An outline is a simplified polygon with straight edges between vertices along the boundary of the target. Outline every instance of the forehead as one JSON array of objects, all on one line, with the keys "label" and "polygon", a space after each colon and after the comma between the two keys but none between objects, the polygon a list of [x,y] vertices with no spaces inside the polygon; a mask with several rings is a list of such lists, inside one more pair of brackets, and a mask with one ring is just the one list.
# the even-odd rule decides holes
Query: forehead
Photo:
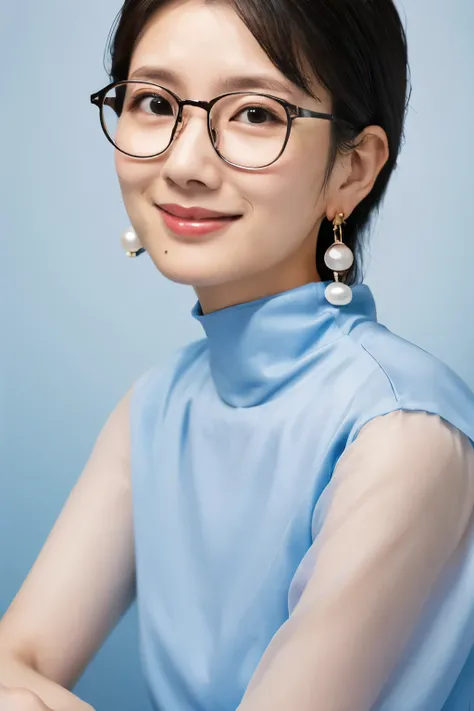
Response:
[{"label": "forehead", "polygon": [[173,62],[175,66],[189,69],[192,61],[198,70],[204,65],[209,70],[222,64],[232,66],[236,63],[244,64],[246,55],[253,61],[272,66],[270,61],[232,7],[224,3],[216,2],[206,3],[202,0],[176,0],[164,5],[151,19],[133,55],[132,65],[136,65],[147,57],[158,59],[162,58]]},{"label": "forehead", "polygon": [[[143,67],[163,69],[167,80],[166,85],[182,94],[200,94],[201,98],[210,97],[229,88],[229,83],[233,78],[258,76],[268,81],[252,87],[287,97],[297,103],[308,95],[294,85],[276,68],[230,4],[222,2],[207,3],[202,0],[174,0],[156,12],[149,22],[132,56],[129,77],[159,81],[159,71],[152,76],[149,71],[140,71]],[[241,88],[251,88],[249,83]]]}]

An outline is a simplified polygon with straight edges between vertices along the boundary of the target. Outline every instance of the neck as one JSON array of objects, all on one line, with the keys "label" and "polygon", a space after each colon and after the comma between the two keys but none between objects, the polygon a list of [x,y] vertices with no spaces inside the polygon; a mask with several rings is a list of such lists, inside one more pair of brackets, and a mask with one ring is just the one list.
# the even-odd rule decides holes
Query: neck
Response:
[{"label": "neck", "polygon": [[313,238],[304,242],[300,249],[282,263],[278,263],[263,271],[258,271],[243,278],[227,281],[223,283],[213,285],[197,286],[194,289],[204,314],[210,313],[228,307],[253,301],[285,292],[307,284],[322,281],[316,268],[315,242]]}]

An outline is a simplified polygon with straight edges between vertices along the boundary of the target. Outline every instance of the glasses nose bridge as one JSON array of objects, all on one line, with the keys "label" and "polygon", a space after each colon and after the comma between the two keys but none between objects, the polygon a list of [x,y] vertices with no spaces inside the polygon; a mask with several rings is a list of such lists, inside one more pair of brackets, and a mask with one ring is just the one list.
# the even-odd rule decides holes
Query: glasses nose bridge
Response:
[{"label": "glasses nose bridge", "polygon": [[211,135],[211,141],[215,150],[214,142],[212,134],[213,132],[210,120],[210,112],[215,102],[216,101],[206,101],[187,99],[183,100],[179,99],[178,102],[178,112],[176,118],[175,128],[172,139],[172,143],[174,143],[181,133],[185,125],[183,121],[183,110],[185,106],[193,106],[201,109],[205,111],[207,115],[206,117],[208,129]]},{"label": "glasses nose bridge", "polygon": [[206,112],[208,117],[209,117],[212,106],[212,102],[196,100],[189,99],[179,100],[179,107],[177,119],[178,123],[182,122],[183,108],[186,106],[192,106],[200,108]]}]

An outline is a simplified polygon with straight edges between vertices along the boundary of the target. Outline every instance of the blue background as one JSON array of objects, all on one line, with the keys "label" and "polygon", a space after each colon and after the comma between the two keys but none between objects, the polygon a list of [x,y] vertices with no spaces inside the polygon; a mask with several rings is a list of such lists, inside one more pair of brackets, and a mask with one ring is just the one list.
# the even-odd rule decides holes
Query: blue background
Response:
[{"label": "blue background", "polygon": [[[61,0],[27,0],[0,4],[0,57],[3,70],[0,118],[1,293],[0,468],[0,615],[4,613],[30,568],[85,463],[99,431],[112,408],[136,378],[173,349],[201,335],[200,327],[188,314],[196,298],[192,289],[165,281],[147,256],[133,262],[124,256],[118,239],[128,223],[114,170],[112,149],[100,132],[97,109],[89,104],[89,95],[108,81],[101,62],[107,35],[121,3],[114,0],[68,2]],[[474,319],[472,314],[474,250],[472,222],[474,84],[472,80],[474,15],[473,0],[406,0],[401,10],[407,21],[413,88],[404,147],[397,171],[371,239],[366,282],[374,289],[380,319],[388,327],[446,361],[474,390]],[[77,686],[75,691],[99,710],[133,711],[149,709],[139,666],[135,604],[104,644]]]}]

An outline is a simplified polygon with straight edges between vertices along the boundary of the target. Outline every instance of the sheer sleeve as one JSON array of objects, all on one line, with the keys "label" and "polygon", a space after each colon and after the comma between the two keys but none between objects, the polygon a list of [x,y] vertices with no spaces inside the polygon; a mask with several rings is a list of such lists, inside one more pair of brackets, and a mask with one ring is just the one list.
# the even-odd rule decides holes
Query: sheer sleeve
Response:
[{"label": "sheer sleeve", "polygon": [[474,449],[470,440],[440,417],[423,412],[397,411],[370,421],[339,460],[327,489],[329,501],[324,522],[314,544],[314,564],[304,591],[292,614],[270,643],[248,687],[238,711],[368,711],[372,709],[389,675],[403,653],[411,632],[443,568],[457,549],[471,522],[474,498]]}]

